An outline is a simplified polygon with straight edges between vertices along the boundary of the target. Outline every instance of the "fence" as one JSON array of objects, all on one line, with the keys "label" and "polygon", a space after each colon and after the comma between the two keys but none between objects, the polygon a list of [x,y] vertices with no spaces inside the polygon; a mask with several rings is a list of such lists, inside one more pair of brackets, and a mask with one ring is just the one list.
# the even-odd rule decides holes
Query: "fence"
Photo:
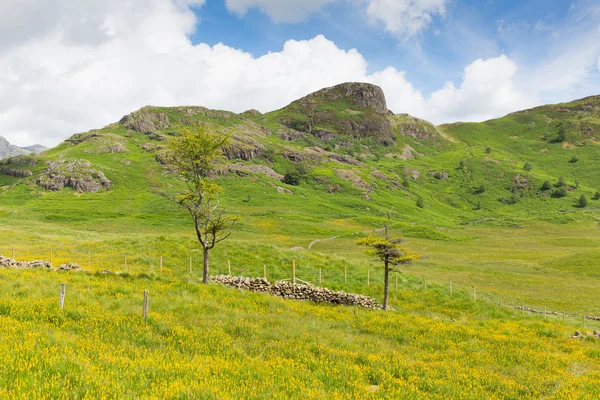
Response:
[{"label": "fence", "polygon": [[[600,317],[590,313],[584,314],[554,309],[526,298],[507,294],[499,290],[486,290],[460,282],[439,280],[425,275],[417,276],[401,273],[390,273],[389,288],[392,298],[392,307],[395,292],[408,290],[429,292],[496,306],[503,309],[510,308],[524,315],[537,315],[542,318],[559,322],[565,322],[588,329],[596,328],[600,331]],[[369,294],[382,297],[384,276],[382,268],[351,269],[346,266],[319,268],[297,264],[293,260],[287,265],[253,265],[240,267],[228,261],[211,263],[209,271],[211,275],[229,275],[259,277],[266,277],[269,281],[288,280],[320,286],[324,286],[334,290],[353,291],[362,294]],[[161,273],[167,275],[175,275],[183,273],[202,273],[202,253],[196,252],[184,256],[171,254],[163,256],[140,255],[133,256],[96,253],[91,250],[72,252],[50,250],[38,253],[24,253],[21,258],[19,252],[12,246],[7,253],[11,258],[26,261],[37,259],[47,259],[56,266],[66,262],[77,263],[84,269],[109,269],[113,272],[140,273]],[[61,304],[64,304],[64,288],[61,297]]]}]

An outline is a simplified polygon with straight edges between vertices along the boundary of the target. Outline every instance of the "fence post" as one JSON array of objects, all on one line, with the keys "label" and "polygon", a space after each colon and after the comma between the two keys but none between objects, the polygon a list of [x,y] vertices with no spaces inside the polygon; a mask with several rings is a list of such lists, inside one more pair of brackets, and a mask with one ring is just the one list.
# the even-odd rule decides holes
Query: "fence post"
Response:
[{"label": "fence post", "polygon": [[231,276],[231,267],[230,260],[227,261],[228,267],[228,275]]},{"label": "fence post", "polygon": [[370,271],[368,268],[367,275],[367,286],[370,286]]},{"label": "fence post", "polygon": [[296,282],[296,271],[295,260],[292,260],[292,282],[295,286]]},{"label": "fence post", "polygon": [[193,269],[193,259],[194,258],[190,257],[189,266],[189,272],[192,273]]},{"label": "fence post", "polygon": [[144,299],[143,312],[143,316],[144,320],[147,320],[149,305],[149,292],[150,291],[146,290],[144,292]]},{"label": "fence post", "polygon": [[500,307],[503,307],[503,294],[500,294]]},{"label": "fence post", "polygon": [[64,304],[66,291],[66,285],[67,284],[63,283],[61,285],[60,295],[59,304],[60,311],[61,310],[64,308]]},{"label": "fence post", "polygon": [[320,267],[319,270],[319,277],[318,275],[319,281],[319,286],[323,285],[322,284],[322,271]]},{"label": "fence post", "polygon": [[395,289],[397,292],[398,288],[398,275],[396,272],[395,277]]},{"label": "fence post", "polygon": [[13,245],[12,248],[12,257],[11,257],[14,261],[15,257],[15,249]]},{"label": "fence post", "polygon": [[477,287],[473,286],[473,300],[475,303],[476,299],[476,288]]},{"label": "fence post", "polygon": [[163,256],[160,256],[160,272],[164,271],[163,270]]},{"label": "fence post", "polygon": [[524,301],[522,301],[522,314],[524,314],[524,309],[525,311],[524,305]]},{"label": "fence post", "polygon": [[453,296],[453,284],[451,280],[450,283],[450,296]]},{"label": "fence post", "polygon": [[544,318],[547,319],[547,308],[545,305],[544,310]]},{"label": "fence post", "polygon": [[424,291],[427,291],[427,275],[424,275],[423,282],[424,287]]},{"label": "fence post", "polygon": [[264,265],[263,272],[263,276],[266,281],[267,278],[267,268],[265,263]]},{"label": "fence post", "polygon": [[344,282],[346,285],[347,281],[347,267],[345,264],[344,269]]}]

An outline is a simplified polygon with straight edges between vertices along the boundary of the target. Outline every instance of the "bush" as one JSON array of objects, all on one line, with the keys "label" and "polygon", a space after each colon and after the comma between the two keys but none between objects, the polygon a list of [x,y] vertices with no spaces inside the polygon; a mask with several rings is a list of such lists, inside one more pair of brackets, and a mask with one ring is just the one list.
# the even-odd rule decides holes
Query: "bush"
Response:
[{"label": "bush", "polygon": [[489,147],[486,147],[485,152],[486,154],[490,154],[492,151],[493,150]]},{"label": "bush", "polygon": [[578,207],[583,208],[587,207],[588,203],[588,201],[585,195],[583,193],[579,199],[578,203]]},{"label": "bush", "polygon": [[422,197],[420,196],[419,196],[416,201],[416,206],[420,208],[424,208],[424,201]]},{"label": "bush", "polygon": [[558,181],[555,185],[557,187],[564,187],[566,186],[566,182],[562,176],[561,176]]},{"label": "bush", "polygon": [[559,198],[566,197],[568,193],[564,187],[560,187],[552,191],[551,196],[551,197],[555,198]]},{"label": "bush", "polygon": [[597,191],[592,198],[594,200],[600,200],[600,191]]},{"label": "bush", "polygon": [[579,159],[575,154],[569,161],[569,163],[575,163],[579,161]]},{"label": "bush", "polygon": [[481,184],[479,188],[474,191],[474,194],[480,194],[484,193],[486,189],[484,184]]},{"label": "bush", "polygon": [[507,197],[501,198],[500,197],[499,201],[504,204],[511,205],[518,203],[520,198],[519,197],[516,193],[512,193],[514,194],[510,197],[506,198]]},{"label": "bush", "polygon": [[563,125],[562,124],[559,128],[559,129],[558,133],[556,137],[553,141],[555,143],[561,143],[565,141],[566,139],[566,131]]},{"label": "bush", "polygon": [[531,171],[533,167],[532,166],[530,163],[526,162],[524,165],[523,169],[526,171]]},{"label": "bush", "polygon": [[290,185],[296,186],[300,185],[300,182],[302,177],[299,171],[294,170],[288,172],[284,175],[283,182]]},{"label": "bush", "polygon": [[549,181],[545,181],[542,185],[540,189],[543,191],[546,191],[551,189],[552,187],[551,183]]},{"label": "bush", "polygon": [[462,169],[463,168],[466,166],[466,162],[464,159],[460,161],[459,165]]}]

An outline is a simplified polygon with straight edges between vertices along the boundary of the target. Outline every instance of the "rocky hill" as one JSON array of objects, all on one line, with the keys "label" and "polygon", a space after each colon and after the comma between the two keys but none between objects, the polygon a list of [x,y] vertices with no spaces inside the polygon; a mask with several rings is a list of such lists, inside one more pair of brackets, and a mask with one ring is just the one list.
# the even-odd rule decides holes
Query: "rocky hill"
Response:
[{"label": "rocky hill", "polygon": [[39,145],[35,145],[26,147],[20,147],[12,145],[7,141],[4,137],[0,136],[0,160],[3,159],[16,156],[34,153],[35,154],[40,153],[46,150],[47,148],[43,146]]}]

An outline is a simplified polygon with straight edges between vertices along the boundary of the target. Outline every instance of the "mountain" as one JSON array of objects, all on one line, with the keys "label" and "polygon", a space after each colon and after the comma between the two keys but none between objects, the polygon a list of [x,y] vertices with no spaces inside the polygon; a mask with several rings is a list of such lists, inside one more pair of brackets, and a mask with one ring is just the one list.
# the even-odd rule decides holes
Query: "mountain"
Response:
[{"label": "mountain", "polygon": [[6,158],[34,153],[36,154],[46,150],[47,148],[43,146],[39,145],[35,145],[21,148],[10,144],[4,137],[0,136],[0,160]]},{"label": "mountain", "polygon": [[[224,151],[229,163],[218,173],[226,190],[223,196],[238,210],[255,211],[268,202],[274,212],[288,213],[292,210],[310,218],[316,213],[326,219],[337,217],[365,218],[376,210],[395,208],[410,222],[441,226],[456,226],[484,220],[486,224],[518,224],[524,219],[538,218],[544,220],[565,219],[564,210],[579,211],[575,206],[582,194],[591,199],[600,187],[600,176],[594,163],[600,154],[596,138],[600,137],[600,96],[592,97],[565,104],[544,106],[511,114],[499,119],[478,123],[456,123],[436,127],[426,121],[404,114],[395,115],[387,109],[385,95],[379,87],[363,83],[347,83],[312,93],[278,110],[264,114],[252,109],[241,114],[195,106],[173,107],[145,107],[104,128],[77,134],[42,155],[27,155],[3,161],[0,165],[0,185],[6,187],[5,202],[16,192],[21,203],[23,190],[30,193],[31,199],[43,192],[57,195],[44,197],[47,207],[65,191],[99,193],[97,199],[106,202],[105,213],[142,214],[147,210],[171,210],[159,193],[179,183],[163,166],[162,152],[167,141],[180,130],[201,123],[231,134],[232,140]],[[300,186],[283,184],[283,175],[295,170],[301,174]],[[66,205],[81,213],[83,205],[74,201]],[[132,202],[120,203],[121,198],[136,199]]]}]

